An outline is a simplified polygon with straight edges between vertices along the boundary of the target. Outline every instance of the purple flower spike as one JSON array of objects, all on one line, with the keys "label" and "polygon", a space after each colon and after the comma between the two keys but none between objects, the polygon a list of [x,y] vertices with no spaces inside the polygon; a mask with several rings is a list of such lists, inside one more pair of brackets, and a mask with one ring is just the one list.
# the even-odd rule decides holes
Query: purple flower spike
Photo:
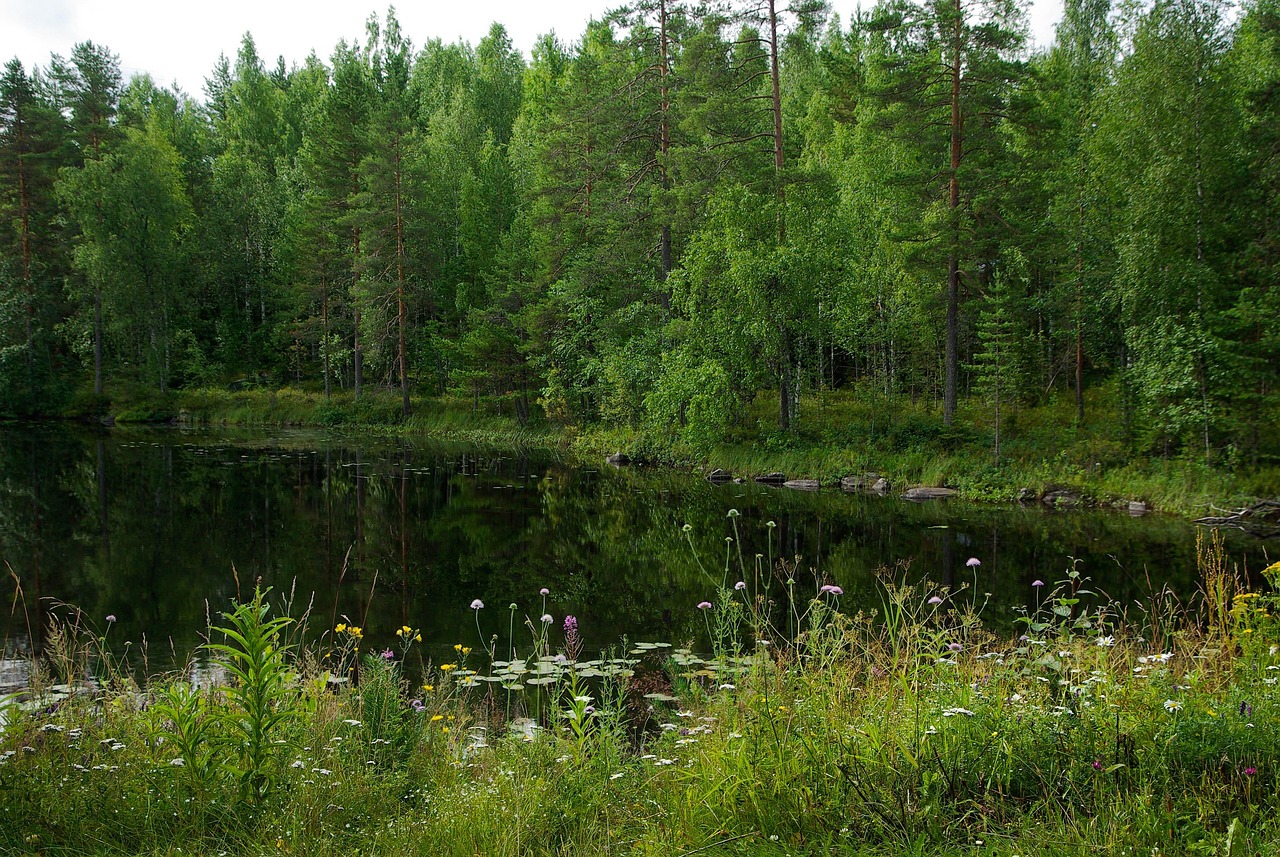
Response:
[{"label": "purple flower spike", "polygon": [[389,661],[394,660],[395,656],[394,651],[388,648],[381,652],[381,656],[384,660]]},{"label": "purple flower spike", "polygon": [[931,605],[938,605],[944,603],[941,597],[935,595],[928,599],[927,603]]},{"label": "purple flower spike", "polygon": [[713,605],[708,601],[702,601],[697,604],[697,609],[704,610],[710,609]]},{"label": "purple flower spike", "polygon": [[966,562],[966,566],[971,568],[980,566],[981,562],[978,558],[974,557],[970,557]]},{"label": "purple flower spike", "polygon": [[1045,581],[1038,579],[1032,582],[1031,586],[1037,588],[1045,586]]},{"label": "purple flower spike", "polygon": [[578,628],[578,623],[575,616],[571,615],[567,615],[564,620],[563,627],[565,633],[576,632]]},{"label": "purple flower spike", "polygon": [[842,589],[838,586],[834,585],[823,585],[820,590],[820,594],[829,594],[838,596],[844,594]]}]

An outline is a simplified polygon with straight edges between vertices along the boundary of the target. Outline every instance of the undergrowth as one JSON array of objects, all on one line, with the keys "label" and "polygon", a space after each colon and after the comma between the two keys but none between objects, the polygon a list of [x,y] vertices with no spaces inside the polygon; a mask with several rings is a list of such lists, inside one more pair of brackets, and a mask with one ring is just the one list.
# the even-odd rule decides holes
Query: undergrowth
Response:
[{"label": "undergrowth", "polygon": [[1267,569],[1268,590],[1249,591],[1213,537],[1201,544],[1202,593],[1186,605],[1163,593],[1144,605],[1112,604],[1067,562],[1058,581],[1035,581],[1033,602],[1012,638],[989,632],[973,599],[945,587],[904,585],[894,572],[883,572],[879,608],[848,613],[840,588],[773,556],[743,557],[736,551],[738,517],[731,513],[723,563],[703,564],[708,597],[700,604],[710,648],[698,653],[669,640],[631,644],[589,660],[582,651],[575,618],[552,616],[544,590],[540,617],[511,617],[509,638],[459,641],[451,658],[410,676],[406,657],[421,633],[408,625],[398,629],[399,649],[366,650],[363,629],[344,621],[316,636],[264,591],[215,618],[203,659],[188,670],[135,684],[114,665],[112,644],[81,622],[56,628],[62,642],[37,669],[28,692],[7,700],[0,744],[0,850],[5,853],[590,854],[1275,854],[1280,844],[1279,799],[1280,563]]}]

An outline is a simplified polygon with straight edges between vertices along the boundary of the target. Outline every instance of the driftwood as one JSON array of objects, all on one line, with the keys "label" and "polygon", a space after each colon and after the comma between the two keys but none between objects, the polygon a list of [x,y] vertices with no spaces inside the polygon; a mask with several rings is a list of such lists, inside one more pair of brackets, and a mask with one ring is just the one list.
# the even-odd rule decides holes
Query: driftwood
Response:
[{"label": "driftwood", "polygon": [[1219,516],[1210,516],[1197,519],[1195,523],[1208,526],[1236,528],[1260,537],[1269,538],[1280,536],[1280,499],[1271,499],[1258,502],[1251,506]]}]

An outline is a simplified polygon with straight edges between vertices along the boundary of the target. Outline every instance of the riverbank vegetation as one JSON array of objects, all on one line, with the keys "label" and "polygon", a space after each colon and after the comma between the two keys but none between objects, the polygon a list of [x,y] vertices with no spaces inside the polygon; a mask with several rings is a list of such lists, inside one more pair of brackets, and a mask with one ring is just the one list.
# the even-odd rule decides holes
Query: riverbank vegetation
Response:
[{"label": "riverbank vegetation", "polygon": [[315,638],[269,593],[258,592],[213,620],[199,668],[137,683],[113,656],[112,618],[66,613],[22,702],[7,699],[0,751],[0,847],[13,853],[477,854],[1271,854],[1278,845],[1280,737],[1270,726],[1280,713],[1279,563],[1268,569],[1263,592],[1245,588],[1215,539],[1201,546],[1202,593],[1184,604],[1163,593],[1142,605],[1111,604],[1068,564],[1058,582],[1033,581],[1034,601],[1011,638],[984,629],[981,593],[902,583],[886,570],[879,609],[852,614],[841,609],[842,590],[772,559],[733,559],[704,569],[708,599],[687,609],[702,613],[710,651],[700,656],[676,640],[619,644],[595,659],[582,651],[583,630],[573,617],[554,615],[555,593],[529,594],[530,612],[506,634],[462,641],[424,657],[417,628],[405,624],[384,652],[364,645],[368,629],[342,621]]},{"label": "riverbank vegetation", "polygon": [[821,3],[704,5],[645,0],[602,14],[571,44],[547,35],[522,55],[499,24],[476,46],[412,40],[390,13],[322,57],[266,62],[250,36],[209,74],[202,97],[164,88],[144,74],[125,80],[109,47],[83,41],[39,69],[8,62],[0,88],[0,414],[165,417],[193,401],[221,419],[388,425],[481,402],[523,430],[627,444],[661,457],[840,476],[846,465],[898,472],[902,481],[950,482],[980,496],[1062,479],[1074,468],[1109,471],[1096,493],[1189,508],[1196,482],[1222,485],[1217,498],[1276,491],[1277,425],[1276,153],[1280,44],[1274,0],[1255,0],[1235,14],[1219,0],[1164,0],[1145,6],[1069,0],[1053,46],[1029,50],[1021,2],[885,3],[843,22]]},{"label": "riverbank vegetation", "polygon": [[1207,515],[1214,509],[1239,508],[1280,491],[1280,471],[1274,466],[1212,466],[1196,457],[1150,458],[1135,454],[1127,444],[1114,386],[1102,385],[1087,396],[1091,409],[1101,417],[1096,422],[1065,429],[1073,403],[1065,396],[1022,408],[1005,420],[1016,431],[1003,443],[1001,461],[991,459],[992,435],[967,401],[959,406],[961,424],[948,427],[930,403],[899,396],[888,399],[862,389],[817,392],[799,398],[793,431],[778,432],[769,396],[759,396],[745,408],[743,420],[717,439],[699,443],[640,427],[607,424],[563,425],[538,417],[521,421],[510,399],[417,398],[410,418],[400,416],[400,399],[391,393],[329,396],[296,388],[236,391],[201,388],[160,398],[142,397],[119,412],[123,421],[178,419],[189,424],[267,426],[320,426],[511,447],[530,446],[552,449],[592,462],[621,451],[635,463],[707,471],[717,468],[744,479],[780,471],[792,479],[815,479],[833,488],[846,476],[884,475],[894,493],[915,485],[949,486],[963,499],[1006,502],[1067,488],[1085,505],[1125,507],[1137,500],[1156,510],[1193,517]]}]

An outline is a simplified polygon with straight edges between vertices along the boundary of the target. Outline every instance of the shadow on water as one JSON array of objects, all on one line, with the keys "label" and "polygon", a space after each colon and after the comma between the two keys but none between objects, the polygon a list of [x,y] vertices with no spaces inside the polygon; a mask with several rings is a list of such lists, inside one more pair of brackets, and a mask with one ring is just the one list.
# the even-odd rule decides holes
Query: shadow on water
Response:
[{"label": "shadow on water", "polygon": [[[810,493],[745,484],[713,485],[684,473],[572,466],[540,452],[507,452],[304,431],[117,429],[109,433],[64,426],[0,427],[0,556],[8,565],[5,598],[14,604],[0,619],[5,649],[0,684],[13,684],[21,658],[41,649],[48,611],[60,603],[76,605],[99,630],[112,615],[111,640],[133,642],[132,656],[154,671],[181,664],[201,641],[208,620],[259,579],[280,595],[292,592],[296,613],[309,604],[311,630],[317,634],[343,619],[366,627],[370,644],[391,647],[402,624],[422,629],[427,652],[446,653],[459,641],[478,650],[496,633],[503,653],[513,623],[517,648],[530,647],[523,619],[543,613],[539,588],[550,589],[546,607],[557,620],[575,613],[589,646],[607,646],[623,638],[698,642],[704,627],[694,605],[712,597],[729,564],[728,585],[738,580],[738,549],[727,512],[737,508],[743,563],[751,570],[756,556],[795,559],[797,592],[812,594],[823,581],[841,585],[845,610],[880,604],[879,568],[903,579],[971,589],[994,627],[1011,628],[1015,609],[1036,603],[1035,580],[1058,581],[1074,561],[1096,587],[1124,604],[1138,604],[1166,584],[1186,600],[1197,591],[1194,526],[1158,515],[1139,519],[1108,511],[1070,511],[947,503],[921,504],[834,491]],[[1231,535],[1227,549],[1233,560],[1254,573],[1265,565],[1265,543]],[[476,618],[468,606],[478,597],[486,606]]]}]

